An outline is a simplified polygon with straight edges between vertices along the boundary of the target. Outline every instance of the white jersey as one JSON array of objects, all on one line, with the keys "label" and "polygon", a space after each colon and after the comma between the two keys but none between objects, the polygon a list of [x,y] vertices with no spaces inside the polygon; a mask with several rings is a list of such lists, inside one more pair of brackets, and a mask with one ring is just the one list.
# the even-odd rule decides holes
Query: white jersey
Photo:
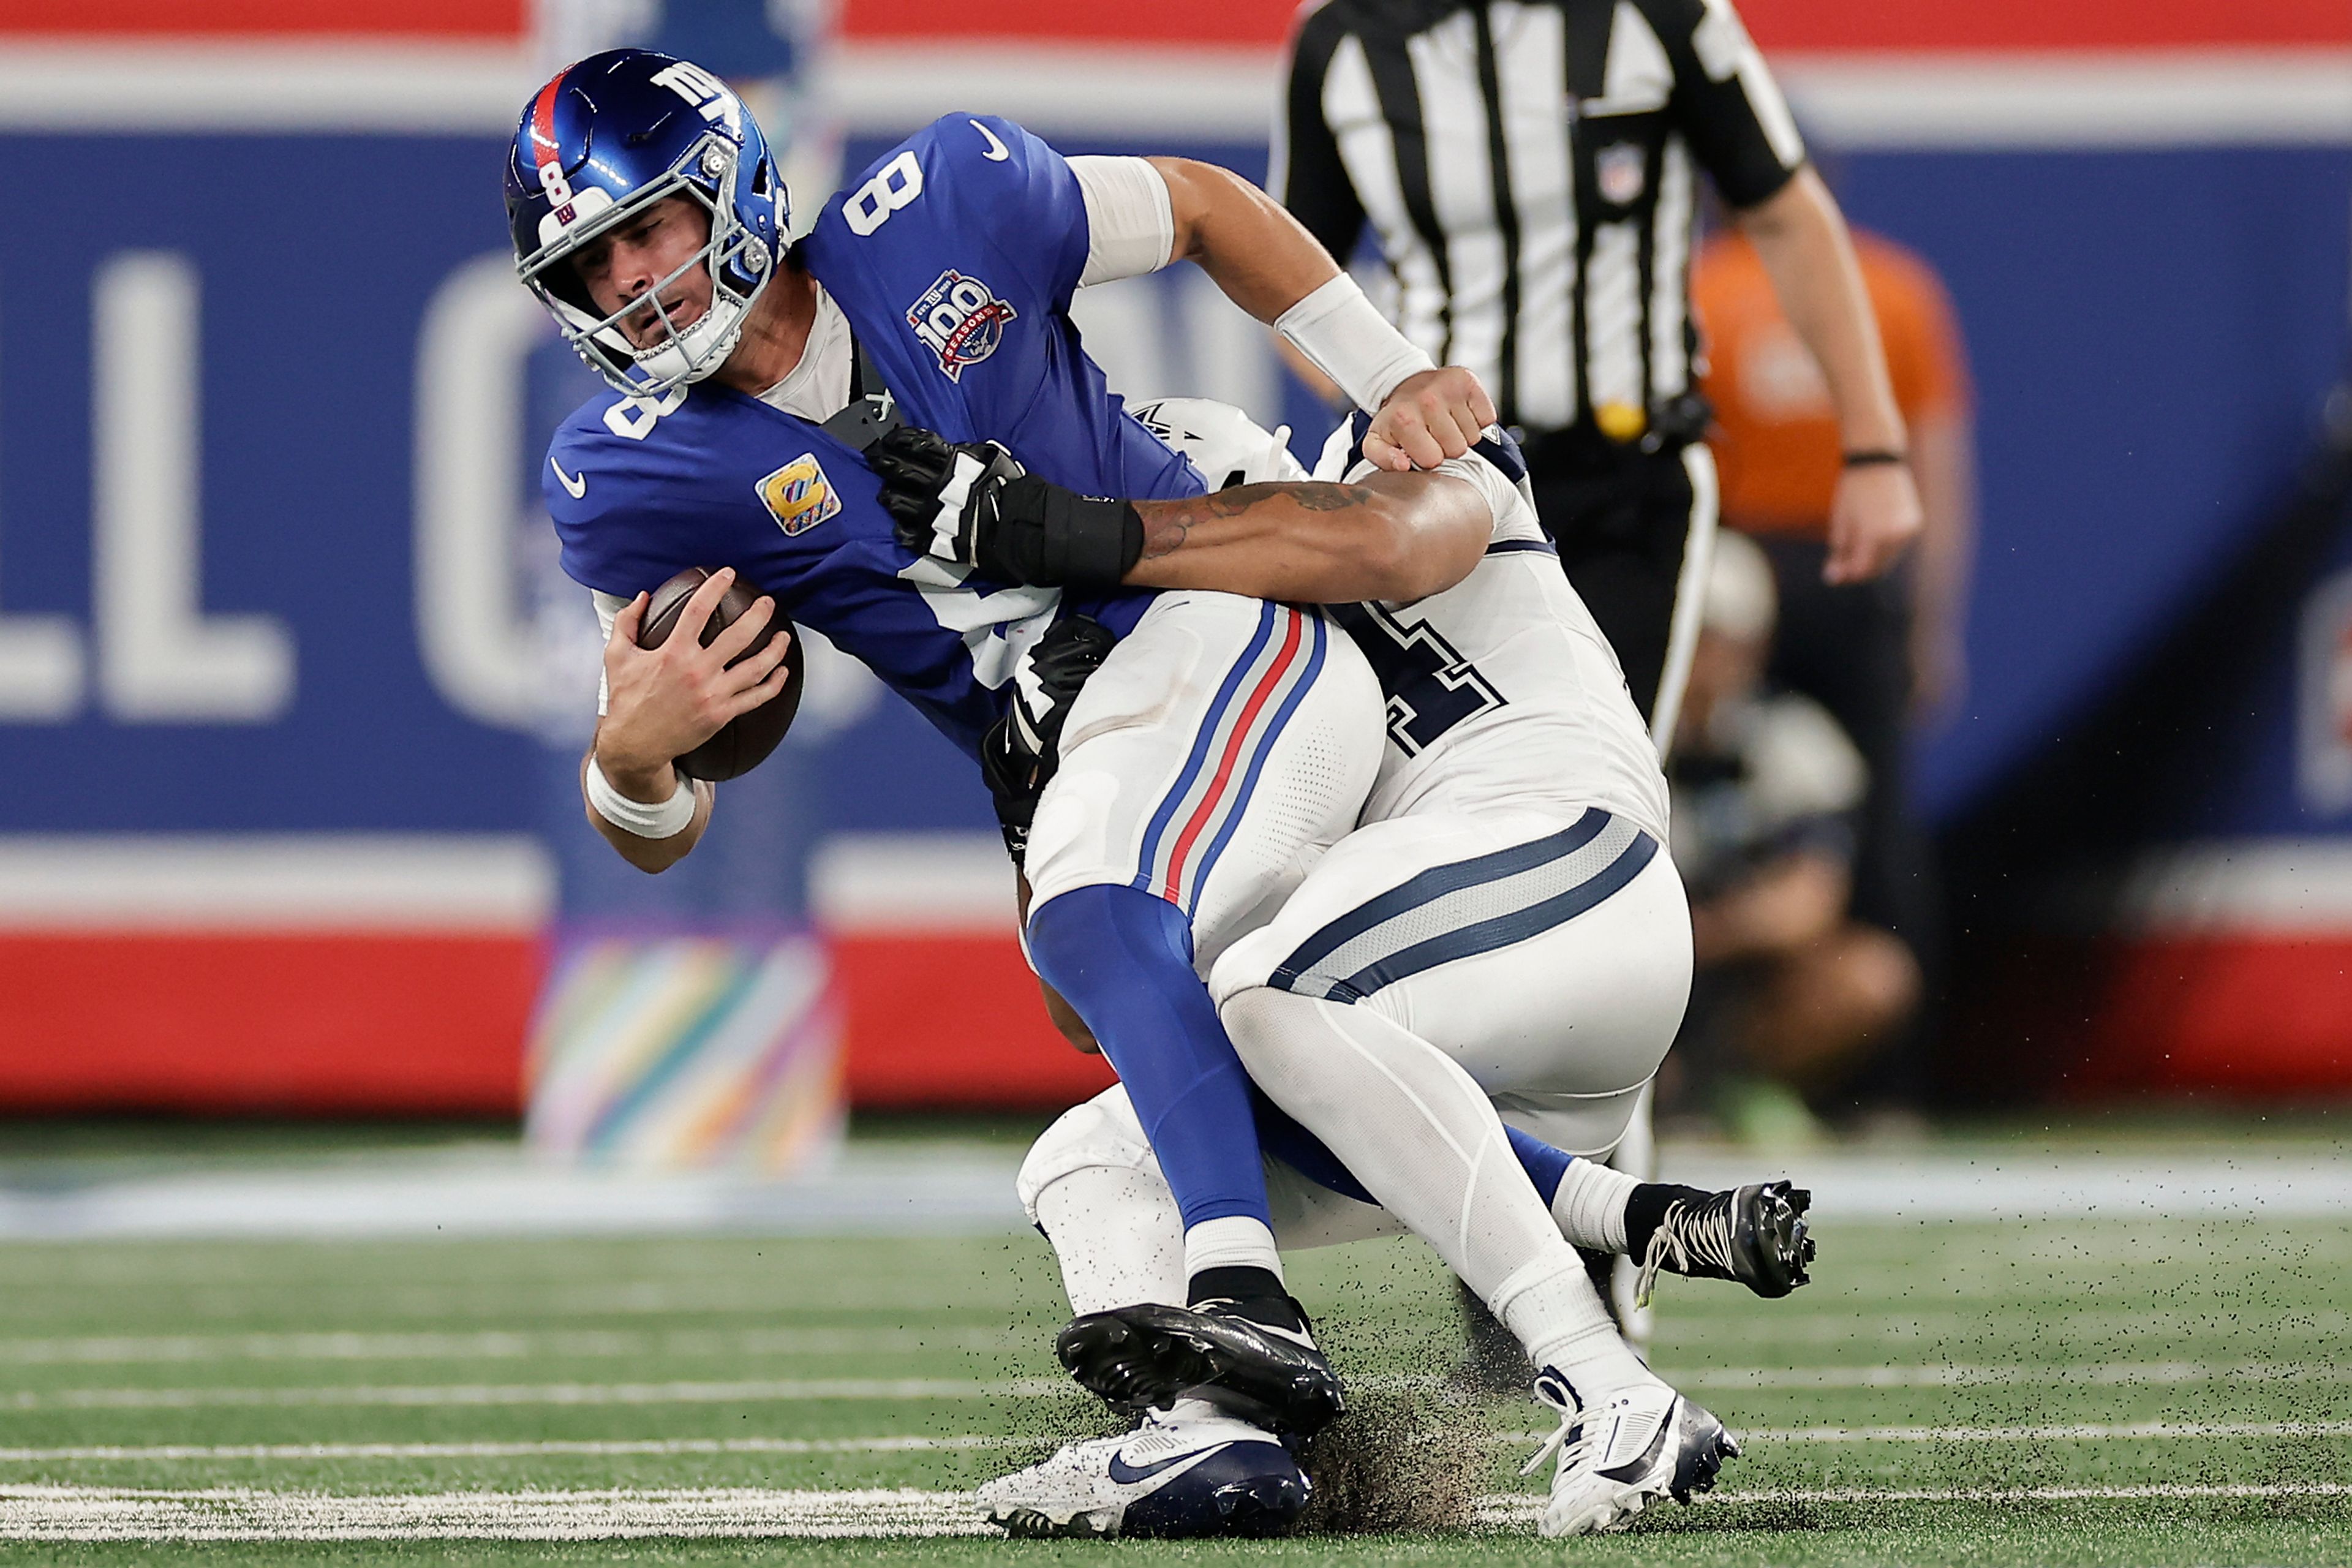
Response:
[{"label": "white jersey", "polygon": [[[1424,813],[1536,806],[1574,811],[1595,805],[1624,817],[1664,843],[1669,816],[1667,788],[1653,745],[1612,648],[1559,568],[1557,552],[1539,525],[1515,446],[1491,435],[1476,452],[1438,468],[1470,481],[1487,500],[1496,519],[1486,555],[1467,576],[1450,589],[1408,604],[1379,603],[1337,608],[1333,613],[1368,656],[1388,698],[1388,745],[1363,820],[1376,821]],[[1335,433],[1316,477],[1354,479],[1377,470],[1356,454],[1361,416]]]},{"label": "white jersey", "polygon": [[[1507,441],[1493,440],[1439,468],[1475,485],[1494,513],[1494,528],[1485,557],[1462,583],[1418,601],[1333,607],[1379,676],[1387,703],[1387,742],[1362,821],[1509,806],[1578,812],[1593,805],[1621,816],[1664,843],[1669,821],[1668,792],[1655,752],[1613,651],[1566,578],[1538,521],[1516,450]],[[1133,408],[1148,426],[1226,484],[1308,479],[1281,442],[1230,406],[1197,399],[1170,399]],[[1374,471],[1356,448],[1367,417],[1358,414],[1333,434],[1312,478],[1354,479]]]}]

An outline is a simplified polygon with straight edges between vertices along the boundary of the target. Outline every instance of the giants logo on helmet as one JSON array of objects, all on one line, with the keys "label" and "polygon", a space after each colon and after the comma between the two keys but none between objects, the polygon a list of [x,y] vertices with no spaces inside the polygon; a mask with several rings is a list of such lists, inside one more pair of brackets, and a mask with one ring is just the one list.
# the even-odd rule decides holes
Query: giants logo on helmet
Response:
[{"label": "giants logo on helmet", "polygon": [[1017,312],[1008,302],[994,296],[986,283],[950,268],[907,310],[906,318],[919,339],[939,356],[940,367],[950,381],[960,381],[961,369],[987,359],[1000,346],[1005,323],[1016,319]]},{"label": "giants logo on helmet", "polygon": [[652,83],[669,88],[688,102],[695,106],[706,120],[715,122],[727,118],[732,124],[733,96],[722,82],[700,67],[688,61],[677,61],[651,77]]}]

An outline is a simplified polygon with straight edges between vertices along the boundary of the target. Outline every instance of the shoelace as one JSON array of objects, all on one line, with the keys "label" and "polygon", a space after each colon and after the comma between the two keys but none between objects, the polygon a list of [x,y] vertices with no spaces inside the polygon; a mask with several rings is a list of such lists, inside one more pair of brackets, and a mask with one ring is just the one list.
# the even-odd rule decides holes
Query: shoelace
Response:
[{"label": "shoelace", "polygon": [[[1649,1242],[1636,1281],[1635,1306],[1643,1308],[1649,1306],[1658,1274],[1670,1265],[1676,1272],[1689,1273],[1694,1260],[1734,1274],[1734,1220],[1731,1204],[1724,1203],[1718,1210],[1713,1202],[1695,1212],[1681,1199],[1672,1202]],[[1690,1233],[1686,1237],[1681,1228],[1687,1224]]]},{"label": "shoelace", "polygon": [[1523,1477],[1532,1474],[1573,1438],[1580,1448],[1590,1439],[1584,1413],[1570,1387],[1549,1370],[1538,1375],[1532,1390],[1535,1399],[1560,1414],[1560,1424],[1517,1472]]}]

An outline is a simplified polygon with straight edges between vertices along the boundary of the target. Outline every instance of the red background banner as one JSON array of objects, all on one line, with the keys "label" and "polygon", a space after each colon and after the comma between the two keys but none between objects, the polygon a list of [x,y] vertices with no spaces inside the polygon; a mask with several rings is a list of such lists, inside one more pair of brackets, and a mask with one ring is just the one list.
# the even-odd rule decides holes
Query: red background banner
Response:
[{"label": "red background banner", "polygon": [[[2000,0],[1746,0],[1740,10],[1766,47],[1790,50],[2106,50],[2135,47],[2352,46],[2352,6],[2344,0],[2069,0],[2063,4]],[[186,36],[326,39],[341,37],[484,41],[520,39],[531,26],[527,0],[12,0],[0,16],[0,33],[65,36]],[[853,39],[910,42],[964,37],[1105,43],[1269,46],[1283,38],[1297,10],[1286,3],[1169,0],[1149,6],[1105,6],[1097,0],[1021,0],[979,8],[961,0],[845,0],[842,32]]]}]

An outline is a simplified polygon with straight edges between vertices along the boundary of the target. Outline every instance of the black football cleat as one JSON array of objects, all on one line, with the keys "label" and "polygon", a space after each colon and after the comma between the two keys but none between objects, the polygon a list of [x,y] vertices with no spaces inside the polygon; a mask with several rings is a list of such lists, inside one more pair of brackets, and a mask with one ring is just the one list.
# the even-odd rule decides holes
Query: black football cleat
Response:
[{"label": "black football cleat", "polygon": [[1645,1249],[1637,1283],[1636,1302],[1646,1306],[1660,1271],[1742,1283],[1761,1298],[1779,1299],[1810,1281],[1807,1268],[1817,1253],[1804,1217],[1811,1196],[1785,1179],[1715,1193],[1696,1202],[1677,1198],[1669,1203]]},{"label": "black football cleat", "polygon": [[1147,1303],[1080,1316],[1057,1337],[1056,1356],[1081,1384],[1125,1413],[1168,1406],[1181,1394],[1208,1399],[1239,1416],[1292,1436],[1310,1436],[1345,1410],[1342,1383],[1308,1333],[1271,1326],[1244,1314],[1242,1303],[1212,1300],[1193,1309]]}]

